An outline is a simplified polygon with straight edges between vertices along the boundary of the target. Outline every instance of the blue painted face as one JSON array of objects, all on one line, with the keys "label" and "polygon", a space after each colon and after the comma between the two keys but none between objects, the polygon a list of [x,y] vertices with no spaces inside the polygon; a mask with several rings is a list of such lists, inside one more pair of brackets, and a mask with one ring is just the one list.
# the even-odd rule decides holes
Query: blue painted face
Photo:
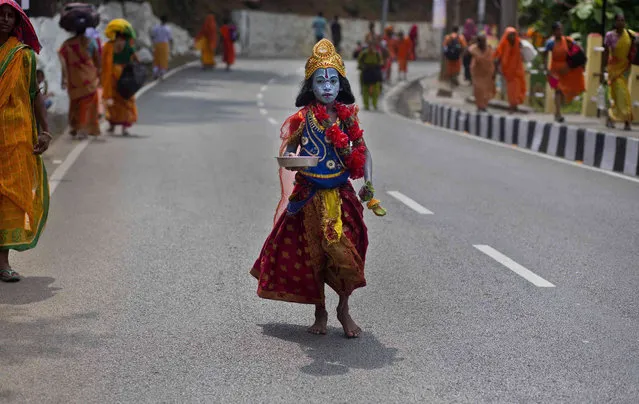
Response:
[{"label": "blue painted face", "polygon": [[324,104],[332,104],[336,99],[340,90],[339,72],[333,68],[324,69],[320,68],[312,75],[312,86],[313,92],[317,100]]}]

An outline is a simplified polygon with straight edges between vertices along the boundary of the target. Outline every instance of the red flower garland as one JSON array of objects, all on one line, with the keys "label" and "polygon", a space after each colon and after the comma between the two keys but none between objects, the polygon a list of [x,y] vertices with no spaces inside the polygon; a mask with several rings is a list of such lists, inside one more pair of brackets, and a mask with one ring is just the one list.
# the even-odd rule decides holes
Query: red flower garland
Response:
[{"label": "red flower garland", "polygon": [[344,162],[350,173],[350,177],[354,179],[362,178],[364,175],[367,149],[363,140],[363,131],[359,126],[356,116],[357,107],[349,107],[340,103],[336,103],[335,106],[338,118],[343,122],[346,128],[346,133],[342,131],[338,124],[330,122],[330,117],[325,106],[316,102],[310,107],[311,111],[320,124],[326,128],[326,135],[328,139],[336,147],[338,154],[342,157]]}]

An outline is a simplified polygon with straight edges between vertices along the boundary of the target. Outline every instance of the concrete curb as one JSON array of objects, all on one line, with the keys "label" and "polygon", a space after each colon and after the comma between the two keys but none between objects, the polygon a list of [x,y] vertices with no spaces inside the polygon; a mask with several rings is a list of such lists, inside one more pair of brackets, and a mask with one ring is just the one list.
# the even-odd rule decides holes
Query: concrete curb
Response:
[{"label": "concrete curb", "polygon": [[[425,123],[450,130],[473,135],[492,141],[508,144],[604,170],[639,178],[639,139],[631,138],[554,122],[539,122],[521,117],[488,113],[481,113],[464,111],[458,108],[434,103],[422,96],[421,103],[420,120]],[[409,110],[404,112],[408,90],[426,77],[421,77],[392,88],[384,105],[387,112],[398,114],[410,119],[414,119]]]},{"label": "concrete curb", "polygon": [[639,140],[558,123],[542,122],[511,116],[463,111],[458,108],[433,103],[423,98],[422,103],[421,120],[434,126],[467,133],[487,139],[520,147],[572,161],[581,162],[586,165],[606,170],[633,176],[639,176]]}]

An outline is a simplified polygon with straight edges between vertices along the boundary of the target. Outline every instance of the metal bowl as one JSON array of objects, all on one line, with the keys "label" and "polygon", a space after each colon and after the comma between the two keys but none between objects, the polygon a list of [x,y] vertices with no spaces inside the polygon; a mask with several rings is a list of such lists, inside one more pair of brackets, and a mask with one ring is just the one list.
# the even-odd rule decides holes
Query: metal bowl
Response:
[{"label": "metal bowl", "polygon": [[286,156],[284,157],[276,157],[277,160],[280,167],[285,168],[300,168],[313,167],[317,166],[319,161],[319,157],[311,156]]}]

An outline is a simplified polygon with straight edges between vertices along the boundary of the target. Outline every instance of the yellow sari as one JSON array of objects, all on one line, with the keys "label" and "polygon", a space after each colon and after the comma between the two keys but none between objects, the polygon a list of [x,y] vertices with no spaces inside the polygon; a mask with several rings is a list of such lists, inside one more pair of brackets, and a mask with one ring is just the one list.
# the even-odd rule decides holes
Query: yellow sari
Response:
[{"label": "yellow sari", "polygon": [[38,139],[33,105],[38,89],[36,78],[36,61],[34,52],[14,37],[10,38],[0,49],[0,236],[0,250],[27,250],[35,247],[46,222],[49,204],[49,191],[46,171],[41,157],[33,155],[33,148]]},{"label": "yellow sari", "polygon": [[138,115],[135,97],[128,99],[123,98],[117,91],[117,83],[123,72],[125,65],[114,62],[114,41],[110,41],[103,46],[101,81],[102,79],[103,94],[102,96],[104,100],[112,100],[113,104],[107,106],[106,117],[107,121],[112,125],[121,125],[127,128],[137,122]]},{"label": "yellow sari", "polygon": [[[612,102],[612,106],[609,110],[609,116],[612,121],[623,122],[629,122],[633,121],[632,104],[628,84],[628,79],[631,66],[628,56],[632,45],[632,40],[626,29],[620,37],[619,36],[615,46],[610,48],[610,54],[607,66],[608,71],[609,91],[609,96]],[[634,35],[636,33],[629,31]]]}]

